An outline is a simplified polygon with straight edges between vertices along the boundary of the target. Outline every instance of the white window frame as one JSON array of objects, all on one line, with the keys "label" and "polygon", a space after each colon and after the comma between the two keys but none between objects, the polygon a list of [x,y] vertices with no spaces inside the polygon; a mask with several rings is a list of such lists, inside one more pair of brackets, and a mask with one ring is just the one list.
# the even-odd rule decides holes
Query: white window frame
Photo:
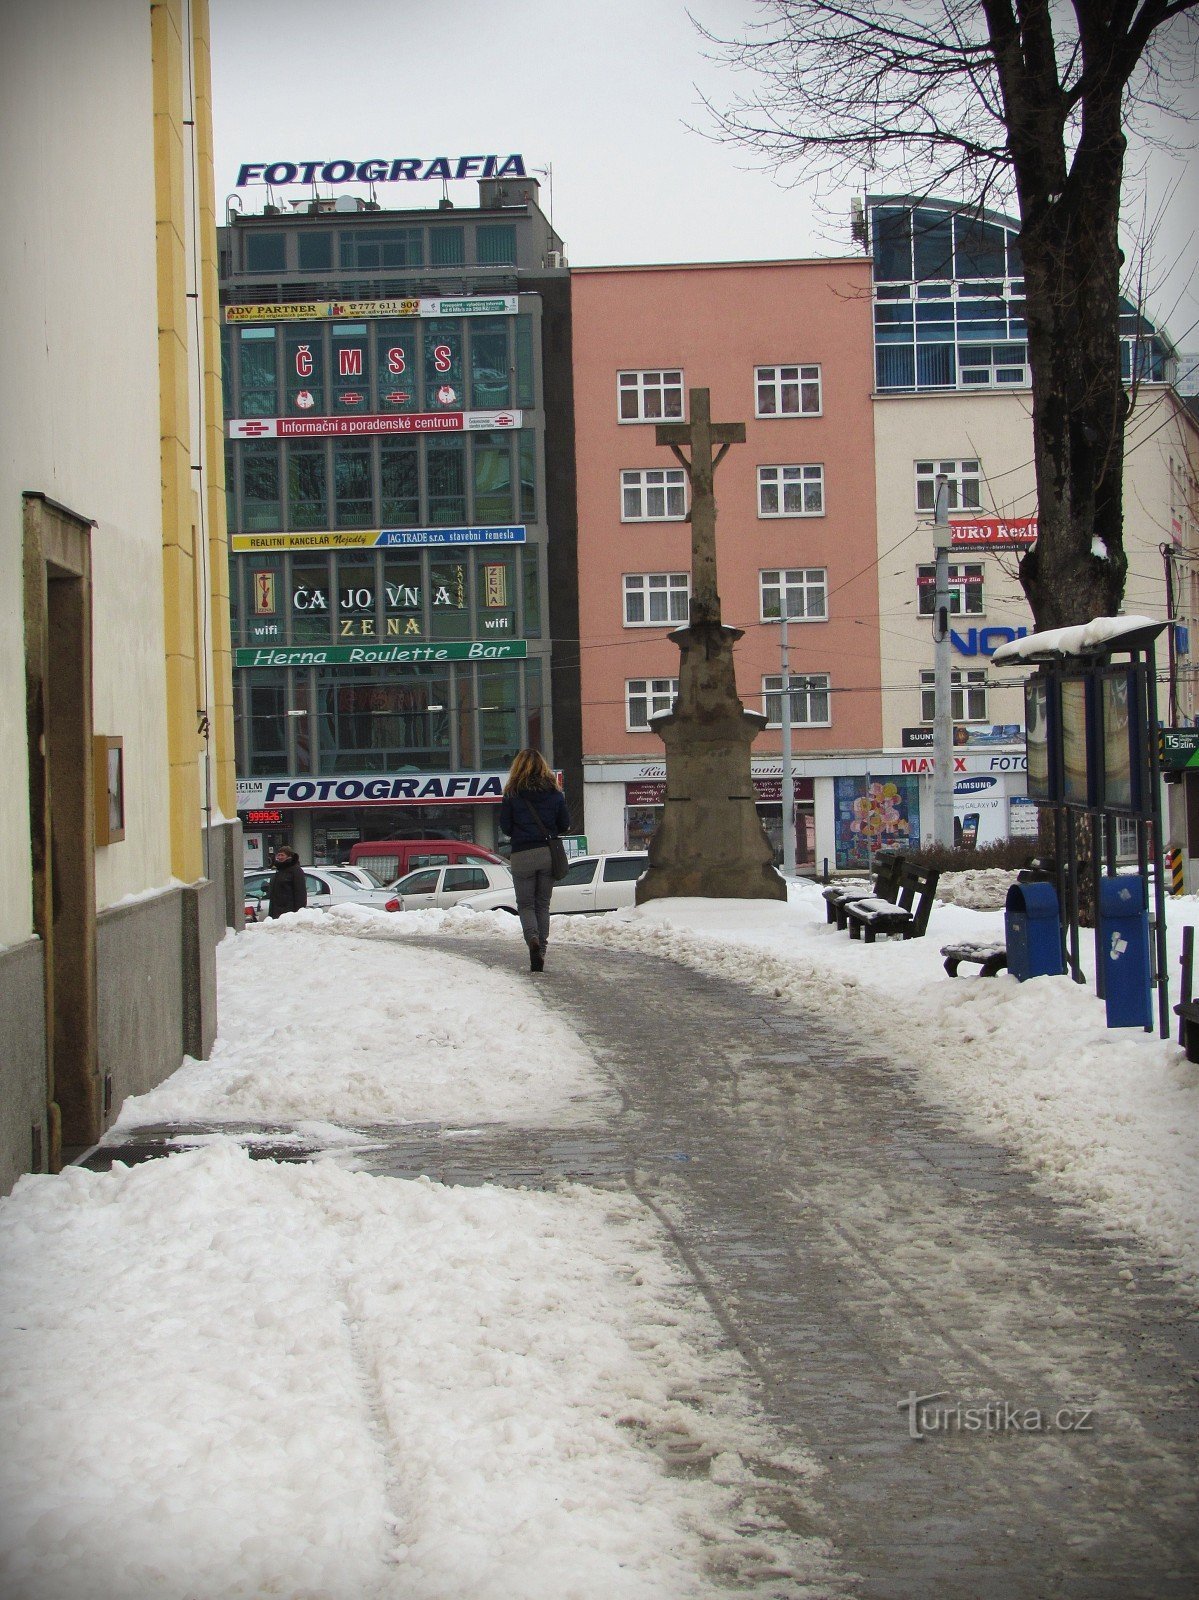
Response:
[{"label": "white window frame", "polygon": [[[951,616],[985,616],[985,568],[983,563],[959,563],[949,565],[950,611]],[[935,564],[922,564],[917,568],[918,612],[919,617],[932,617],[935,613]],[[972,593],[976,594],[979,602],[976,608],[970,609],[965,606],[966,597]],[[923,603],[928,595],[928,605]],[[932,581],[926,581],[926,574]],[[977,573],[977,578],[970,576]]]},{"label": "white window frame", "polygon": [[[822,373],[820,364],[782,364],[775,366],[759,366],[754,369],[755,418],[768,419],[822,415]],[[794,391],[794,405],[785,404],[791,396],[790,391]],[[764,407],[763,398],[769,396],[772,403]]]},{"label": "white window frame", "polygon": [[[625,680],[626,731],[641,732],[648,731],[654,717],[672,709],[678,694],[678,678],[659,677]],[[635,711],[641,711],[641,716],[635,715]]]},{"label": "white window frame", "polygon": [[[686,474],[682,468],[657,468],[653,469],[627,469],[621,471],[621,522],[662,521],[684,521],[687,513]],[[636,495],[638,509],[635,513],[630,513],[628,499],[629,495]],[[660,498],[662,507],[661,511],[653,509],[653,501]],[[670,510],[672,498],[679,509]]]},{"label": "white window frame", "polygon": [[914,462],[916,507],[918,514],[931,515],[935,513],[936,479],[942,474],[948,479],[949,511],[982,510],[982,478],[981,461],[973,458],[950,459],[925,459]]},{"label": "white window frame", "polygon": [[[765,519],[812,517],[825,515],[824,467],[821,462],[807,464],[758,466],[757,473],[758,518]],[[798,489],[801,509],[787,509],[787,496],[789,488],[793,492]],[[807,508],[808,491],[812,486],[818,490],[819,508]],[[773,492],[778,509],[768,509],[765,504],[767,492]]]},{"label": "white window frame", "polygon": [[[785,603],[788,622],[821,623],[828,621],[828,574],[825,568],[794,568],[790,569],[760,569],[759,577],[760,621],[771,622],[780,620]],[[772,609],[768,602],[768,590],[777,594],[777,609]],[[811,601],[819,594],[821,605],[820,611],[812,609]],[[792,599],[800,601],[802,609],[796,610]]]},{"label": "white window frame", "polygon": [[[790,673],[791,717],[791,728],[831,727],[831,680],[829,674],[817,673],[800,674]],[[782,716],[783,678],[781,674],[763,675],[762,682],[763,710],[767,718],[767,728],[782,728]],[[822,717],[812,715],[813,703],[822,699],[824,713]]]},{"label": "white window frame", "polygon": [[[690,572],[675,573],[635,573],[622,575],[623,614],[625,627],[670,628],[686,624],[689,619],[690,587]],[[667,617],[657,618],[649,616],[651,597],[656,594],[666,596]],[[636,596],[640,596],[645,614],[641,619],[630,618],[629,600]],[[682,607],[678,603],[681,595],[683,602]]]},{"label": "white window frame", "polygon": [[[632,424],[686,420],[684,377],[683,369],[658,368],[620,371],[617,375],[617,416],[620,423]],[[636,415],[624,416],[623,400],[627,394],[635,398]],[[678,392],[678,411],[666,410],[667,395]],[[660,411],[647,408],[647,397],[656,396]]]},{"label": "white window frame", "polygon": [[[956,722],[988,722],[987,701],[987,671],[983,669],[953,669],[951,673],[951,721]],[[935,719],[935,671],[921,671],[921,723],[932,724]],[[965,714],[972,707],[971,714]]]}]

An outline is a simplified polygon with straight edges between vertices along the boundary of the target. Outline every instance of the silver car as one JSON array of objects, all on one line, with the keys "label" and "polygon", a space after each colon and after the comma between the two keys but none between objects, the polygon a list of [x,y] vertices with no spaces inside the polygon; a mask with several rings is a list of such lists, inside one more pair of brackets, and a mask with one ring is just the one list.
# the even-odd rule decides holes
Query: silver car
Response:
[{"label": "silver car", "polygon": [[[389,890],[381,888],[365,872],[353,867],[315,867],[303,866],[309,909],[326,909],[335,904],[363,904],[389,911],[399,911],[399,898]],[[244,886],[246,921],[264,920],[268,913],[269,884],[273,873],[273,869],[256,869],[246,872]]]},{"label": "silver car", "polygon": [[402,910],[445,908],[481,894],[487,897],[487,909],[517,910],[511,872],[505,864],[472,859],[450,864],[415,869],[390,884],[390,892],[400,897]]}]

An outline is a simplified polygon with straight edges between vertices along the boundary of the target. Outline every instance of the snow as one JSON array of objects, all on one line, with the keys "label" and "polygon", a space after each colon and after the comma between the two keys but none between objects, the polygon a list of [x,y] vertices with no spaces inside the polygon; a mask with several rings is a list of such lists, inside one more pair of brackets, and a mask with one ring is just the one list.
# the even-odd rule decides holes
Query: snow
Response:
[{"label": "snow", "polygon": [[227,936],[218,948],[220,1034],[210,1061],[188,1061],[162,1086],[125,1102],[109,1138],[125,1136],[135,1127],[164,1122],[323,1121],[340,1127],[423,1121],[577,1120],[609,1092],[586,1048],[529,990],[518,974],[489,973],[456,957],[360,937],[398,919],[397,914],[348,904],[253,925],[240,937]]},{"label": "snow", "polygon": [[1141,615],[1094,618],[1089,623],[1041,631],[1006,643],[993,652],[992,660],[999,665],[1041,659],[1050,656],[1077,656],[1105,645],[1114,644],[1127,635],[1150,629],[1160,632],[1168,625],[1164,622]]},{"label": "snow", "polygon": [[[812,1576],[825,1565],[821,1543],[735,1535],[758,1480],[745,1461],[761,1461],[765,1476],[807,1472],[805,1462],[775,1451],[765,1429],[736,1398],[745,1380],[733,1357],[720,1352],[697,1294],[667,1260],[657,1226],[630,1197],[571,1190],[556,1195],[392,1180],[335,1166],[253,1161],[230,1141],[132,1168],[24,1178],[0,1210],[0,1430],[0,1592],[27,1600],[223,1600],[272,1594],[303,1600],[564,1600],[655,1600],[727,1593],[707,1570],[744,1560],[788,1574],[798,1550]],[[661,1457],[672,1449],[699,1469],[670,1476]]]}]

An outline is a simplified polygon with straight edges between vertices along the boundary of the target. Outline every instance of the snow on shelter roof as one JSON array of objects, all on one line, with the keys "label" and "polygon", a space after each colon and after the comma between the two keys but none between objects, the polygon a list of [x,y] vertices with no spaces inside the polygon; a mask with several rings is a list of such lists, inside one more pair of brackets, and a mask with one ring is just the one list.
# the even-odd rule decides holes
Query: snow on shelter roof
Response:
[{"label": "snow on shelter roof", "polygon": [[1139,615],[1093,618],[1089,623],[1042,631],[1004,644],[993,653],[992,660],[997,665],[1013,664],[1100,653],[1107,650],[1144,648],[1168,626],[1166,622]]}]

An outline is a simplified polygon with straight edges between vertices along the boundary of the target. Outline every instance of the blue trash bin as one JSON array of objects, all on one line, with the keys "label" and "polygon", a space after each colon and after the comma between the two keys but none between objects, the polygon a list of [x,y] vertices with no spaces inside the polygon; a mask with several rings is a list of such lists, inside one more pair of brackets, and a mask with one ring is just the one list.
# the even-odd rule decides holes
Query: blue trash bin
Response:
[{"label": "blue trash bin", "polygon": [[1139,875],[1101,878],[1099,897],[1100,943],[1108,1027],[1141,1027],[1150,1031],[1153,1025],[1148,898],[1145,878]]},{"label": "blue trash bin", "polygon": [[1009,971],[1021,982],[1031,977],[1064,974],[1059,906],[1055,886],[1049,883],[1018,882],[1009,887],[1005,907],[1005,933]]}]

